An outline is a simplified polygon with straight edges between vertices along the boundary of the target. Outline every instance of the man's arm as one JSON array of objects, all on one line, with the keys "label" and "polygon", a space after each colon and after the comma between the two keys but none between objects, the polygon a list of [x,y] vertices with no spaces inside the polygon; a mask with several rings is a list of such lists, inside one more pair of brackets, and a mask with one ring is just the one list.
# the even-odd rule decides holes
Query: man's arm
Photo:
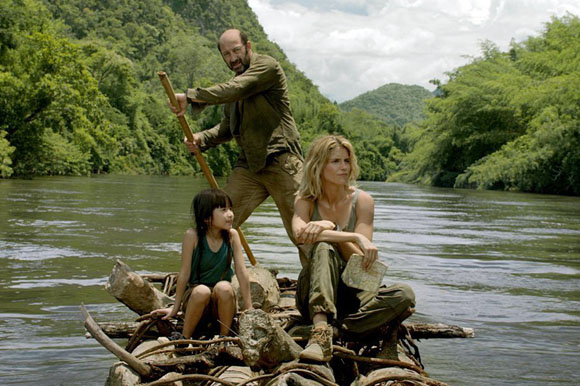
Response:
[{"label": "man's arm", "polygon": [[277,84],[279,77],[279,64],[272,58],[265,56],[261,56],[242,74],[235,77],[231,80],[227,82],[218,84],[207,88],[187,89],[187,96],[190,101],[201,103],[216,104],[232,103],[237,101],[265,91]]},{"label": "man's arm", "polygon": [[230,110],[229,105],[224,105],[224,116],[221,122],[217,125],[209,129],[196,133],[199,138],[199,145],[201,150],[203,151],[207,149],[229,141],[233,138],[230,128]]},{"label": "man's arm", "polygon": [[204,151],[210,148],[229,141],[233,138],[230,129],[229,122],[230,120],[229,107],[227,104],[224,108],[224,117],[221,122],[221,123],[211,128],[194,134],[192,143],[186,138],[184,138],[184,142],[190,153],[194,152],[197,147],[200,151]]}]

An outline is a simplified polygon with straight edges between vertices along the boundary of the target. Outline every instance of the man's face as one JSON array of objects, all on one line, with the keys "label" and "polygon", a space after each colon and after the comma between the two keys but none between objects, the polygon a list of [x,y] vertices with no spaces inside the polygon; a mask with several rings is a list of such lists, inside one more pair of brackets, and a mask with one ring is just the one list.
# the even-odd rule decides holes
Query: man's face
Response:
[{"label": "man's face", "polygon": [[230,69],[238,75],[239,75],[246,71],[250,64],[251,54],[251,50],[249,47],[249,41],[245,46],[238,37],[237,39],[224,39],[220,44],[222,57]]}]

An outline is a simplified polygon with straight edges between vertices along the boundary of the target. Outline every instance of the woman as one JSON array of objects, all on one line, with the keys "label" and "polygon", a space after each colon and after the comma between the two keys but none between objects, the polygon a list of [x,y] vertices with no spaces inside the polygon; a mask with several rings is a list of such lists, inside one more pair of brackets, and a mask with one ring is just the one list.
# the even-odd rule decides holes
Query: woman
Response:
[{"label": "woman", "polygon": [[314,324],[308,344],[299,356],[303,359],[325,362],[332,358],[332,331],[329,321],[352,334],[365,334],[385,324],[402,318],[414,304],[414,293],[408,285],[398,284],[387,287],[382,286],[377,293],[359,290],[345,286],[340,277],[350,256],[356,253],[363,256],[362,267],[367,271],[378,257],[378,250],[372,242],[374,210],[374,201],[369,194],[353,186],[358,174],[358,167],[352,144],[342,136],[326,136],[316,140],[311,144],[306,158],[302,183],[295,201],[295,212],[292,223],[294,236],[307,252],[309,258],[298,279],[298,287],[296,296],[297,306],[303,317],[311,319]]}]

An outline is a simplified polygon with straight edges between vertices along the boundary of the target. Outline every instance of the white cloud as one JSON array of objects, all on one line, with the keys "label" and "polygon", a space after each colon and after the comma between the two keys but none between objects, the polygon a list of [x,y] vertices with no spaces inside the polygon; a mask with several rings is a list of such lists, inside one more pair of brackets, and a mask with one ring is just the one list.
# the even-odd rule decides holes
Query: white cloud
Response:
[{"label": "white cloud", "polygon": [[319,86],[321,92],[332,100],[341,102],[388,83],[417,84],[432,90],[429,80],[435,78],[446,80],[445,73],[468,62],[465,56],[479,56],[481,42],[489,39],[505,51],[513,37],[517,42],[539,33],[552,16],[561,16],[568,12],[580,15],[580,6],[576,0],[330,0],[319,1],[298,0],[249,0],[249,4],[257,15],[269,38],[279,44],[294,64]]}]

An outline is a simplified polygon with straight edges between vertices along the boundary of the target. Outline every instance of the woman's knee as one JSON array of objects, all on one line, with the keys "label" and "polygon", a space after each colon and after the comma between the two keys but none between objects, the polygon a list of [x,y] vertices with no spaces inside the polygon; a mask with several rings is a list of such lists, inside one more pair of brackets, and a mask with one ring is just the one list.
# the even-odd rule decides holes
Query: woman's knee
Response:
[{"label": "woman's knee", "polygon": [[312,252],[313,253],[319,252],[324,253],[327,251],[333,250],[333,245],[327,242],[321,241],[319,242],[317,242],[313,245]]},{"label": "woman's knee", "polygon": [[334,259],[338,256],[334,250],[334,247],[330,243],[324,242],[315,243],[311,252],[311,265],[321,264],[322,263],[326,264],[330,263],[332,259]]},{"label": "woman's knee", "polygon": [[[402,283],[396,283],[388,287],[381,287],[378,294],[374,298],[372,302],[373,307],[394,310],[405,310],[410,307],[415,307],[415,295],[413,290],[409,285]],[[366,300],[362,299],[363,304],[367,304],[370,300],[367,298]]]},{"label": "woman's knee", "polygon": [[409,285],[402,283],[398,285],[400,288],[402,301],[408,306],[406,307],[414,307],[415,305],[415,294],[413,290]]}]

